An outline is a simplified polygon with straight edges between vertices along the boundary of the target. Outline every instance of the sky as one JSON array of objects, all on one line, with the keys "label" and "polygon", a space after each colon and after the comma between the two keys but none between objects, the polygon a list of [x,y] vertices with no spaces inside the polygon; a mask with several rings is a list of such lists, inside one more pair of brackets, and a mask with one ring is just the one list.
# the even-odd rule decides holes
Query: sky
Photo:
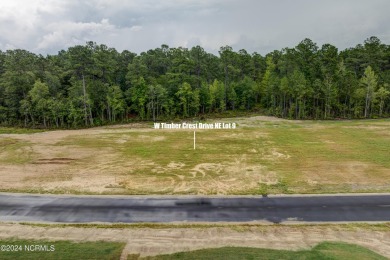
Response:
[{"label": "sky", "polygon": [[320,46],[325,43],[331,43],[341,50],[355,46],[371,36],[377,36],[383,43],[390,44],[390,0],[160,0],[79,0],[0,0],[0,51],[18,48],[41,54],[55,54],[59,51],[75,45],[84,45],[87,41],[91,41],[113,47],[120,51],[127,50],[137,53],[160,47],[163,43],[173,47],[182,47],[189,48],[199,45],[209,52],[217,53],[221,46],[231,45],[234,50],[246,49],[250,53],[257,52],[263,55],[271,51],[295,46],[305,38],[309,38]]}]

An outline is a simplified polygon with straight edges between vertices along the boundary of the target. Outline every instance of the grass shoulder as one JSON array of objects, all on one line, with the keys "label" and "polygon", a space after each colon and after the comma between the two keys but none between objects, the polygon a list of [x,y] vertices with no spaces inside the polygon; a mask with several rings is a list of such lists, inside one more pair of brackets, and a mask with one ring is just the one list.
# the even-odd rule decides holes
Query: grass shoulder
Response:
[{"label": "grass shoulder", "polygon": [[34,260],[39,260],[43,259],[47,260],[68,259],[119,259],[125,245],[124,243],[110,242],[82,242],[60,241],[36,240],[6,239],[2,239],[0,242],[0,259],[5,260],[25,259]]},{"label": "grass shoulder", "polygon": [[315,227],[317,229],[331,229],[339,231],[352,231],[356,230],[379,231],[386,231],[390,230],[390,222],[380,223],[356,223],[334,224],[330,224],[326,223],[322,224],[275,224],[241,223],[174,223],[120,223],[106,224],[84,223],[56,224],[43,223],[21,222],[20,225],[36,227],[59,228],[67,228],[74,227],[72,228],[111,229],[145,229],[143,228],[152,229],[198,229],[221,228],[228,228],[240,232],[244,232],[255,229],[265,230],[269,228],[286,227],[291,228],[302,229]]},{"label": "grass shoulder", "polygon": [[216,260],[220,259],[226,260],[230,259],[234,260],[247,259],[267,259],[271,260],[280,259],[289,259],[293,260],[298,259],[307,259],[326,260],[330,259],[337,260],[362,259],[369,260],[385,260],[386,258],[370,250],[360,246],[346,243],[324,242],[314,247],[310,250],[291,251],[287,250],[261,249],[259,248],[233,247],[227,247],[211,249],[205,249],[187,252],[183,252],[167,255],[161,255],[143,258],[139,258],[135,255],[129,255],[128,260],[140,259],[159,260],[165,260],[180,259],[184,260],[189,259],[211,259]]},{"label": "grass shoulder", "polygon": [[29,134],[42,132],[47,131],[49,130],[39,129],[24,128],[18,127],[0,127],[0,134]]}]

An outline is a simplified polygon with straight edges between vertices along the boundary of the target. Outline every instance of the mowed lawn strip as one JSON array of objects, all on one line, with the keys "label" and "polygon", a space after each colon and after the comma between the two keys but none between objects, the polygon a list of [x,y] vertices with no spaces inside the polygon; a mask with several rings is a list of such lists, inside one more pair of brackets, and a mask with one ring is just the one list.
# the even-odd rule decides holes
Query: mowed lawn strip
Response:
[{"label": "mowed lawn strip", "polygon": [[39,129],[22,128],[12,127],[0,127],[0,134],[26,134],[37,133],[46,131],[47,130]]},{"label": "mowed lawn strip", "polygon": [[0,240],[0,244],[1,248],[0,253],[0,259],[5,260],[25,259],[34,260],[43,260],[41,259],[50,260],[71,260],[76,259],[115,260],[119,259],[125,244],[126,243],[106,242],[81,242],[59,241],[35,240],[6,239],[8,240]]},{"label": "mowed lawn strip", "polygon": [[368,260],[385,260],[386,258],[372,251],[360,246],[345,243],[323,242],[309,250],[294,251],[284,250],[264,249],[254,248],[232,247],[227,247],[212,249],[206,249],[187,252],[183,252],[167,255],[160,255],[152,257],[138,258],[138,255],[129,255],[128,260],[140,259],[157,260],[171,260],[175,259],[188,260],[192,259],[229,260],[259,259],[266,260],[289,259],[294,260],[298,259],[335,260],[363,259]]}]

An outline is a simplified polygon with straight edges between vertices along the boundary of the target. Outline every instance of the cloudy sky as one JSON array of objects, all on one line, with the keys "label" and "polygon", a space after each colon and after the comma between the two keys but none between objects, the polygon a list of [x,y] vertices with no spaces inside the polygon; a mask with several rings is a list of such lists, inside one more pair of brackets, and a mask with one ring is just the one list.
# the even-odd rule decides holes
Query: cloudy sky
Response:
[{"label": "cloudy sky", "polygon": [[216,53],[221,46],[230,45],[236,50],[242,49],[263,54],[273,50],[294,46],[306,37],[310,38],[318,44],[331,43],[342,49],[352,47],[373,35],[378,36],[385,44],[390,44],[390,0],[160,0],[46,0],[1,0],[0,5],[0,50],[19,48],[42,54],[56,54],[59,50],[90,41],[102,43],[121,51],[125,49],[138,53],[167,44],[171,47],[189,47],[200,45],[208,51]]}]

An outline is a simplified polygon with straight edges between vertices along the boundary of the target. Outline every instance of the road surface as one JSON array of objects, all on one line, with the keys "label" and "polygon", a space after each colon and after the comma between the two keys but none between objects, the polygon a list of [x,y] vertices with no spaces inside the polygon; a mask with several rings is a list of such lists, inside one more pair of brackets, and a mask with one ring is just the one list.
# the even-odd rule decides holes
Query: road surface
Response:
[{"label": "road surface", "polygon": [[182,198],[178,197],[137,197],[125,196],[115,197],[43,195],[9,194],[0,193],[0,221],[63,222],[61,223],[116,222],[130,223],[145,222],[234,222],[265,221],[280,223],[287,221],[308,222],[323,222],[390,221],[390,195],[368,195],[346,196],[302,196],[244,197],[213,198],[187,197]]}]

